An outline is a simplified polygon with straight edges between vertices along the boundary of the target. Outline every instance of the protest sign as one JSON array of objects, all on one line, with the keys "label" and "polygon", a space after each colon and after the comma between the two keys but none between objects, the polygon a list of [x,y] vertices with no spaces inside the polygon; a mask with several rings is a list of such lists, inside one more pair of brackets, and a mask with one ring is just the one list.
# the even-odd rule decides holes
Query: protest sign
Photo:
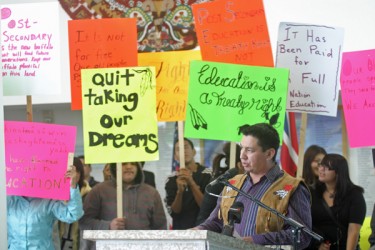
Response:
[{"label": "protest sign", "polygon": [[58,3],[30,3],[1,5],[1,35],[3,91],[5,96],[28,95],[48,95],[59,94],[61,90],[60,36],[59,19],[59,8]]},{"label": "protest sign", "polygon": [[158,160],[158,132],[156,112],[155,71],[154,67],[129,67],[127,68],[89,69],[82,70],[83,127],[84,142],[85,162],[90,163],[101,163],[126,162]]},{"label": "protest sign", "polygon": [[72,20],[68,22],[69,36],[70,69],[71,89],[71,106],[72,110],[82,110],[81,85],[81,69],[96,68],[107,68],[133,66],[137,66],[137,36],[136,19],[132,18],[108,18],[105,19]]},{"label": "protest sign", "polygon": [[288,69],[251,66],[200,61],[191,61],[188,103],[185,127],[185,136],[195,138],[234,141],[239,141],[240,137],[237,132],[240,126],[247,124],[253,124],[261,122],[269,123],[274,126],[282,137],[285,114],[285,108],[288,79]]},{"label": "protest sign", "polygon": [[369,132],[373,130],[373,125],[375,121],[375,50],[363,50],[343,53],[342,67],[341,72],[341,90],[342,102],[344,110],[349,142],[350,147],[366,147],[375,145],[375,133]]},{"label": "protest sign", "polygon": [[6,186],[8,195],[17,195],[64,200],[69,200],[69,195],[70,181],[64,177],[67,170],[68,157],[69,153],[74,153],[76,137],[76,127],[70,126],[29,122],[5,121],[4,124],[5,149],[6,171]]},{"label": "protest sign", "polygon": [[198,40],[203,60],[210,61],[263,66],[273,66],[274,64],[264,9],[262,0],[242,1],[244,0],[233,0],[229,1],[217,1],[191,5],[192,6]]},{"label": "protest sign", "polygon": [[138,58],[139,66],[154,66],[157,72],[156,79],[156,108],[158,119],[158,121],[181,121],[185,120],[188,89],[190,62],[192,60],[198,60],[201,58],[200,51],[196,50],[191,50],[189,51],[161,52],[153,53],[139,53]]},{"label": "protest sign", "polygon": [[303,112],[331,116],[336,116],[339,96],[339,70],[341,63],[342,46],[344,35],[343,29],[333,27],[318,25],[291,23],[280,23],[279,29],[276,58],[276,66],[290,69],[287,107],[287,111],[292,112]]}]

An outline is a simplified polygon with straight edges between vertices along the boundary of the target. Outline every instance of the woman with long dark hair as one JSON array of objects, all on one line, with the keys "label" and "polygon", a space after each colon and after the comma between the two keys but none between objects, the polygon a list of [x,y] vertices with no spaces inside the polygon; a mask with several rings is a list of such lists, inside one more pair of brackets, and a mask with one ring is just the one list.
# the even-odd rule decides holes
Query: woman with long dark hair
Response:
[{"label": "woman with long dark hair", "polygon": [[330,249],[344,249],[348,250],[357,248],[360,229],[366,214],[366,204],[363,196],[364,188],[353,184],[349,176],[349,169],[347,160],[342,156],[338,154],[327,154],[323,159],[319,167],[319,179],[314,190],[312,188],[312,219],[313,231],[324,237],[325,241],[321,243],[317,242],[312,242],[309,249],[317,249],[321,250]]},{"label": "woman with long dark hair", "polygon": [[303,166],[303,170],[302,177],[307,185],[311,187],[315,185],[318,179],[319,174],[319,170],[318,168],[323,158],[327,153],[325,149],[317,145],[310,145],[306,150],[304,154]]}]

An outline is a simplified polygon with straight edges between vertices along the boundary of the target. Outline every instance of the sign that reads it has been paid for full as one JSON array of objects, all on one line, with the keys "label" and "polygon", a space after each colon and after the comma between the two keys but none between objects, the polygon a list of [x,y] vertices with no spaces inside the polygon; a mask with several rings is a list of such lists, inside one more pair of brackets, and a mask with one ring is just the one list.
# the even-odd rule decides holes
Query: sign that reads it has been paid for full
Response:
[{"label": "sign that reads it has been paid for full", "polygon": [[128,162],[158,160],[158,133],[156,110],[156,92],[155,67],[125,67],[123,68],[87,69],[81,71],[82,79],[83,123],[85,160],[89,163]]},{"label": "sign that reads it has been paid for full", "polygon": [[303,112],[331,116],[336,116],[337,112],[338,95],[339,87],[339,80],[342,46],[344,35],[343,29],[334,27],[304,24],[290,23],[281,23],[279,29],[276,66],[290,69],[287,110],[294,112]]},{"label": "sign that reads it has been paid for full", "polygon": [[261,67],[198,61],[192,61],[190,67],[190,78],[188,100],[188,104],[186,113],[185,136],[188,137],[219,140],[237,141],[241,138],[238,134],[238,128],[245,124],[252,124],[261,122],[265,122],[274,126],[282,137],[285,114],[285,108],[289,70],[282,68]]},{"label": "sign that reads it has been paid for full", "polygon": [[68,157],[69,153],[74,153],[76,137],[76,127],[70,126],[29,122],[5,121],[4,126],[5,149],[6,167],[6,186],[8,195],[17,195],[64,200],[69,200],[69,190],[70,184],[69,180],[64,177],[68,166]]}]

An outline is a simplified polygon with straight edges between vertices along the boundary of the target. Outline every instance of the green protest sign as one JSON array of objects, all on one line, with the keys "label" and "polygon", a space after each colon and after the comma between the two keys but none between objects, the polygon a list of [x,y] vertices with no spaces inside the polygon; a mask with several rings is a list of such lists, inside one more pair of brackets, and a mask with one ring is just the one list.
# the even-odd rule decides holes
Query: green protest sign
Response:
[{"label": "green protest sign", "polygon": [[274,126],[282,137],[285,115],[289,70],[282,68],[278,68],[250,66],[234,64],[218,63],[203,61],[192,61],[190,67],[190,75],[188,99],[185,127],[185,137],[219,140],[238,141],[240,137],[237,132],[239,127],[245,124],[253,124],[261,122],[267,122]]}]

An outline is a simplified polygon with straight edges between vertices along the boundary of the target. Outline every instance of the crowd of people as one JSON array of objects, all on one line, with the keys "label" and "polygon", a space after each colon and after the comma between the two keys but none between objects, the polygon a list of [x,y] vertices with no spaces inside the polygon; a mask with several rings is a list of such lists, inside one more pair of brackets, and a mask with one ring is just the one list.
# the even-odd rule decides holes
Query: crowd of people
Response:
[{"label": "crowd of people", "polygon": [[[91,175],[91,165],[85,163],[84,156],[75,157],[73,164],[66,174],[70,181],[70,200],[65,202],[56,200],[14,196],[7,196],[8,214],[8,249],[30,249],[38,247],[42,249],[82,249],[95,249],[94,242],[82,239],[82,230],[208,230],[242,239],[246,242],[262,245],[289,245],[299,249],[358,249],[359,233],[366,214],[366,207],[363,188],[353,183],[350,178],[348,162],[342,155],[329,153],[323,148],[317,145],[312,145],[304,152],[303,173],[301,178],[291,176],[278,167],[276,159],[281,139],[274,127],[266,123],[240,126],[242,138],[233,155],[229,152],[230,143],[225,143],[221,152],[213,158],[212,170],[195,161],[196,150],[192,141],[184,137],[183,144],[185,167],[179,168],[168,177],[165,184],[166,196],[163,200],[155,186],[155,174],[142,168],[146,162],[122,162],[123,216],[119,218],[116,209],[117,196],[116,189],[116,163],[107,163],[103,169],[103,182],[96,181]],[[234,221],[230,211],[233,206],[242,204],[241,211],[242,220]],[[296,242],[295,226],[288,221],[283,220],[280,215],[285,216],[298,223],[302,229]],[[371,221],[372,233],[369,239],[371,246],[375,247],[375,210]],[[174,146],[174,159],[180,161],[180,145],[177,141]],[[164,205],[172,220],[172,225],[168,226]],[[312,237],[311,231],[321,236],[323,240]],[[235,165],[228,167],[233,156]],[[57,230],[57,237],[52,233]],[[225,181],[214,181],[220,178]]]}]

